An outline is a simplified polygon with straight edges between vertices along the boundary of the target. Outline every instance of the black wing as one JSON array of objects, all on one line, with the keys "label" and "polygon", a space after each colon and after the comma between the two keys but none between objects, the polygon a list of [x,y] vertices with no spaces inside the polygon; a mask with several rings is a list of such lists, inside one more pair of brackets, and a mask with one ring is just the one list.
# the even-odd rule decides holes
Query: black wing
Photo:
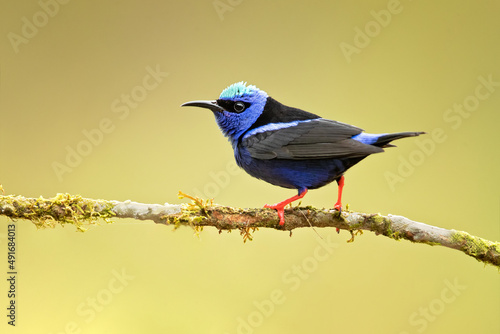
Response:
[{"label": "black wing", "polygon": [[266,127],[270,130],[258,133],[258,129],[254,129],[242,138],[241,145],[248,150],[250,154],[253,158],[265,160],[268,159],[287,159],[296,160],[313,159],[359,157],[363,157],[374,153],[383,152],[382,148],[364,144],[358,141],[351,139],[351,137],[362,132],[362,129],[350,125],[335,121],[318,118],[305,121],[300,121],[295,125],[274,130],[270,127]]}]

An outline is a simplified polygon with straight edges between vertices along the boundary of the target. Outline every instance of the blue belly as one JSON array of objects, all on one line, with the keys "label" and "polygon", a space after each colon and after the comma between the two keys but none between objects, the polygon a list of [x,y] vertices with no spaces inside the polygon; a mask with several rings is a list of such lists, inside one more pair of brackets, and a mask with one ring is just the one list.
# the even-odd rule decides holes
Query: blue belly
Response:
[{"label": "blue belly", "polygon": [[286,188],[298,189],[301,191],[306,188],[313,189],[321,187],[332,182],[341,176],[349,168],[363,159],[365,157],[338,159],[323,159],[293,160],[271,159],[267,160],[253,159],[245,149],[238,148],[234,151],[237,164],[252,176],[272,184]]}]

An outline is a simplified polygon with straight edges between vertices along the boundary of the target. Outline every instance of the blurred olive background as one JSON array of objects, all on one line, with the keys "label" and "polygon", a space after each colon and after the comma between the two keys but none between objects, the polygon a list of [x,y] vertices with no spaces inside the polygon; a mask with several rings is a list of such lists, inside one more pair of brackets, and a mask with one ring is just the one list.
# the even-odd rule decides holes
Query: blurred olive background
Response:
[{"label": "blurred olive background", "polygon": [[[0,151],[0,182],[8,194],[49,197],[66,192],[86,197],[156,203],[181,203],[177,191],[214,198],[217,203],[241,207],[258,207],[290,197],[296,192],[272,186],[233,169],[232,149],[207,110],[178,107],[185,101],[216,98],[227,85],[243,80],[254,84],[281,102],[363,128],[369,132],[428,131],[426,136],[398,141],[398,147],[368,158],[347,173],[343,202],[355,211],[399,214],[440,227],[461,230],[492,240],[500,240],[498,131],[500,99],[499,1],[432,2],[428,1],[256,1],[73,1],[63,4],[53,0],[23,1],[1,4]],[[253,242],[243,243],[238,231],[225,234],[208,227],[197,238],[189,227],[176,230],[149,222],[119,220],[78,234],[73,227],[38,230],[29,221],[17,221],[18,310],[16,327],[6,326],[7,287],[5,278],[1,280],[2,331],[26,333],[299,333],[310,332],[435,333],[500,332],[500,290],[498,270],[450,249],[398,242],[366,232],[348,245],[349,233],[317,228],[321,241],[312,229],[295,230],[293,234],[272,230],[255,231]],[[333,207],[338,187],[334,184],[309,193],[301,203],[318,207]],[[7,273],[6,248],[8,219],[0,217],[0,241],[3,275]],[[398,167],[404,175],[391,184],[387,175],[398,175]],[[447,109],[466,103],[463,114]],[[432,136],[433,130],[441,133],[437,140]]]}]

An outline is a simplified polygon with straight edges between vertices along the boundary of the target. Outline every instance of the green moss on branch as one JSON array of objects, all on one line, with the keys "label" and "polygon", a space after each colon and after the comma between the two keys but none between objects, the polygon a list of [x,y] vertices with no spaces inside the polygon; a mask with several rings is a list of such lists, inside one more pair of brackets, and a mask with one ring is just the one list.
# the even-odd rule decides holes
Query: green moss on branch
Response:
[{"label": "green moss on branch", "polygon": [[61,225],[70,224],[75,226],[77,230],[82,232],[87,230],[88,226],[97,224],[100,218],[109,223],[111,218],[115,216],[112,203],[102,200],[98,200],[83,198],[79,195],[61,194],[57,194],[55,197],[46,199],[42,197],[36,198],[26,198],[22,196],[2,196],[0,213],[13,219],[27,219],[33,222],[37,228],[52,228],[59,224]]},{"label": "green moss on branch", "polygon": [[500,267],[500,243],[486,240],[463,232],[445,229],[413,221],[401,216],[360,213],[348,211],[339,212],[335,210],[296,207],[285,210],[285,226],[279,226],[276,211],[269,209],[246,209],[226,207],[181,194],[193,200],[192,204],[147,204],[128,201],[120,202],[83,198],[79,195],[59,194],[52,198],[25,198],[21,196],[0,196],[0,214],[15,219],[26,219],[32,221],[38,228],[53,227],[57,224],[70,224],[75,226],[78,231],[85,231],[89,225],[94,225],[101,219],[107,222],[112,218],[130,218],[138,220],[150,220],[160,224],[170,224],[177,228],[183,225],[190,226],[199,234],[205,226],[212,226],[220,230],[239,229],[244,241],[253,239],[250,232],[260,228],[271,228],[290,231],[296,228],[313,227],[333,227],[349,231],[352,237],[348,242],[354,241],[355,231],[368,230],[395,240],[408,240],[412,242],[430,245],[439,245],[458,250],[483,262]]}]

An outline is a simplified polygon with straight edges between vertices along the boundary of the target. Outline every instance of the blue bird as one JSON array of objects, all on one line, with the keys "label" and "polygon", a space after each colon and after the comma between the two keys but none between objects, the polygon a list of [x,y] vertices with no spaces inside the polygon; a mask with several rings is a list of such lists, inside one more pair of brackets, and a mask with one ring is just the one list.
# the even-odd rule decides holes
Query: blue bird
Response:
[{"label": "blue bird", "polygon": [[221,131],[231,142],[237,164],[252,176],[278,186],[299,190],[297,195],[273,205],[266,204],[265,207],[277,210],[280,225],[284,225],[284,209],[286,205],[305,196],[308,190],[319,188],[334,181],[338,182],[338,198],[334,208],[340,211],[344,181],[344,172],[369,155],[382,152],[384,147],[393,147],[391,141],[402,138],[417,136],[425,132],[404,132],[388,134],[369,134],[357,127],[336,121],[325,119],[315,114],[284,105],[269,96],[266,92],[244,82],[238,82],[224,89],[217,100],[209,101],[195,101],[187,102],[181,105],[206,108],[211,110]]}]

